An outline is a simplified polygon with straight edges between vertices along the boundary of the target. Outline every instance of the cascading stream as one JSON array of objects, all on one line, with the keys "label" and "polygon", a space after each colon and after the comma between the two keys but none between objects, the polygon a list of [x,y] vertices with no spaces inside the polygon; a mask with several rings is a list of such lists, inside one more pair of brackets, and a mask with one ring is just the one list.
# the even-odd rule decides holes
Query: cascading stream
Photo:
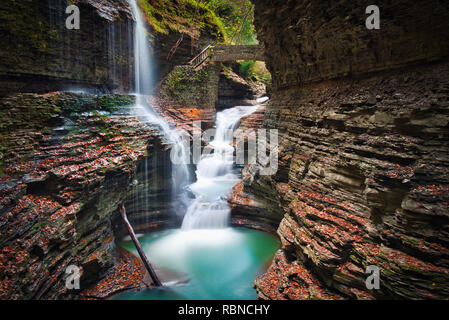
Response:
[{"label": "cascading stream", "polygon": [[[197,166],[197,181],[189,186],[195,196],[195,200],[189,204],[182,225],[182,230],[218,228],[226,228],[228,224],[230,209],[227,203],[223,198],[227,195],[232,187],[238,182],[239,178],[234,169],[234,147],[232,146],[233,134],[241,118],[255,112],[258,106],[251,106],[247,107],[240,106],[222,111],[217,114],[215,139],[209,144],[214,153],[203,156]],[[181,137],[178,132],[170,127],[167,121],[159,116],[148,103],[146,97],[152,90],[152,61],[146,29],[136,0],[128,0],[134,17],[136,21],[134,33],[134,60],[135,72],[136,104],[133,112],[143,121],[160,127],[164,135],[173,146],[172,155],[173,194],[178,200],[184,198],[182,188],[188,185],[190,177],[187,165],[189,156]]]},{"label": "cascading stream", "polygon": [[183,221],[182,230],[199,229],[207,229],[226,228],[228,224],[230,209],[227,203],[223,198],[227,195],[232,187],[239,182],[239,178],[235,172],[234,167],[234,148],[232,145],[234,132],[238,125],[241,118],[250,114],[256,111],[258,106],[245,107],[239,106],[217,113],[216,126],[216,131],[214,139],[209,145],[214,149],[212,154],[203,155],[197,166],[197,181],[188,187],[194,194],[196,199],[189,207]]},{"label": "cascading stream", "polygon": [[153,75],[152,60],[146,28],[137,3],[135,0],[128,0],[135,20],[134,41],[134,66],[135,80],[136,102],[133,112],[143,122],[150,124],[159,126],[164,136],[172,145],[173,150],[171,154],[172,160],[172,170],[173,188],[172,192],[173,196],[177,197],[180,190],[188,184],[190,180],[190,176],[187,164],[189,161],[189,155],[185,148],[180,134],[175,130],[170,127],[167,121],[159,116],[147,102],[146,96],[152,92],[153,86]]},{"label": "cascading stream", "polygon": [[[174,271],[175,275],[164,278],[164,272],[157,271],[166,286],[170,284],[170,290],[144,290],[137,294],[138,298],[151,299],[212,299],[256,299],[256,294],[251,285],[262,265],[268,260],[278,247],[276,239],[270,235],[258,231],[228,228],[230,209],[224,198],[239,180],[238,170],[234,166],[233,134],[239,123],[241,118],[255,112],[258,106],[229,108],[217,114],[215,139],[209,144],[214,153],[202,156],[197,166],[197,181],[189,186],[195,196],[194,200],[185,201],[184,205],[188,208],[183,221],[182,229],[168,230],[158,233],[153,233],[140,239],[146,254],[155,267]],[[172,145],[172,157],[178,158],[176,162],[172,161],[173,193],[175,202],[182,202],[187,195],[184,189],[190,182],[187,164],[190,157],[178,132],[172,129],[167,122],[157,114],[147,102],[146,95],[151,94],[152,84],[152,72],[151,57],[145,27],[136,1],[128,0],[136,21],[134,32],[134,56],[136,96],[136,104],[133,109],[135,114],[143,121],[160,127],[162,133]],[[127,292],[118,299],[135,298],[134,293]],[[148,163],[145,163],[145,176],[148,180]],[[128,250],[135,250],[133,242],[128,244]],[[140,201],[142,194],[136,195],[136,202]],[[148,184],[146,180],[144,190],[148,191]],[[182,215],[185,211],[175,207]],[[189,276],[189,281],[185,283],[185,275]]]},{"label": "cascading stream", "polygon": [[[177,276],[161,278],[166,286],[170,286],[169,290],[144,290],[136,293],[127,292],[115,298],[120,299],[228,299],[256,299],[257,295],[252,286],[253,281],[279,246],[277,239],[271,235],[259,231],[240,228],[228,228],[228,222],[230,210],[227,203],[223,198],[239,180],[238,171],[234,165],[234,156],[233,137],[241,118],[256,111],[258,106],[230,108],[217,114],[215,138],[210,144],[214,154],[203,155],[197,167],[197,182],[189,186],[196,198],[190,206],[184,219],[182,228],[153,233],[140,239],[149,258],[157,267],[179,272]],[[126,242],[121,245],[135,253],[135,248],[133,242]]]}]

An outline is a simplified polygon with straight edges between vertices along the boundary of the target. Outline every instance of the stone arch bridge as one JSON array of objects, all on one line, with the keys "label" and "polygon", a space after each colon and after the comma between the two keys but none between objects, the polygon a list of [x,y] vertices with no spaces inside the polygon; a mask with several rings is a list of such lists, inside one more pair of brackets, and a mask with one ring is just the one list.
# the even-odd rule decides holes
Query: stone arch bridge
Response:
[{"label": "stone arch bridge", "polygon": [[[264,61],[264,47],[260,45],[219,45],[210,45],[206,47],[187,64],[175,66],[171,73],[176,74],[189,75],[185,79],[199,79],[195,76],[191,76],[201,69],[207,68],[207,76],[198,81],[189,80],[189,90],[184,91],[180,94],[167,96],[171,106],[175,108],[184,108],[188,105],[196,106],[195,108],[207,109],[226,106],[230,106],[237,100],[241,103],[248,103],[241,101],[247,99],[248,91],[242,83],[230,84],[223,80],[224,84],[220,87],[221,71],[221,64],[207,62],[227,62],[239,60],[245,60]],[[234,95],[233,90],[239,93],[238,99]],[[230,85],[230,88],[223,88]]]},{"label": "stone arch bridge", "polygon": [[264,61],[264,51],[262,45],[210,45],[205,48],[195,57],[190,61],[190,65],[196,68],[201,66],[208,61],[223,62],[239,60],[249,60]]}]

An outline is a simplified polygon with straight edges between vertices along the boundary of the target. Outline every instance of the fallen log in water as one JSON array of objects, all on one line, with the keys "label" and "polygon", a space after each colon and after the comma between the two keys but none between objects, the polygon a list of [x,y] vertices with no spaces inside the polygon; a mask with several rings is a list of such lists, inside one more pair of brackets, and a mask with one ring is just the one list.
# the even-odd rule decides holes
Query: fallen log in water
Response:
[{"label": "fallen log in water", "polygon": [[123,203],[120,208],[120,213],[124,222],[126,225],[129,233],[137,249],[139,254],[155,285],[160,287],[163,286],[161,282],[157,276],[154,270],[146,256],[137,238],[131,225],[128,220],[125,208]]}]

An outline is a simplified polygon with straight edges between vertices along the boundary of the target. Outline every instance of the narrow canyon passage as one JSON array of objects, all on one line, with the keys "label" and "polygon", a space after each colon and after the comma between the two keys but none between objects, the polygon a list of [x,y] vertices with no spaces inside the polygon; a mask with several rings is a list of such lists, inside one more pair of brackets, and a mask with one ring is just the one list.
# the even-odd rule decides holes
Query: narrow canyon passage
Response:
[{"label": "narrow canyon passage", "polygon": [[[187,164],[189,160],[188,151],[176,129],[171,127],[167,121],[155,112],[144,96],[151,92],[151,77],[154,72],[151,64],[152,58],[147,47],[144,24],[138,7],[135,1],[129,0],[136,22],[134,38],[135,50],[136,104],[133,112],[142,122],[159,127],[172,147],[172,155],[178,158],[176,162],[172,161],[172,201],[183,200],[186,210],[181,206],[173,206],[179,216],[184,214],[181,229],[166,230],[159,233],[146,235],[140,238],[148,256],[157,270],[164,268],[162,280],[165,287],[138,293],[124,293],[114,298],[122,299],[256,299],[256,293],[252,286],[257,274],[273,255],[278,246],[275,237],[257,231],[230,228],[230,208],[226,200],[233,186],[239,182],[240,172],[235,167],[234,133],[240,123],[240,119],[255,112],[260,106],[238,106],[221,111],[216,114],[215,130],[212,141],[204,148],[209,148],[208,153],[204,153],[196,166],[196,181],[189,186],[185,185],[191,181]],[[164,274],[174,272],[182,272],[181,279],[173,278],[164,279]],[[125,242],[121,245],[136,255],[133,242]],[[194,194],[194,199],[188,199],[187,192]],[[148,176],[146,171],[144,184],[148,184]],[[177,283],[183,281],[187,284]]]},{"label": "narrow canyon passage", "polygon": [[[128,292],[117,295],[113,299],[191,299],[195,300],[206,299],[254,299],[258,296],[252,286],[257,275],[261,275],[263,266],[267,263],[279,246],[276,237],[260,231],[230,227],[230,208],[226,198],[235,184],[239,183],[239,173],[235,166],[233,137],[242,117],[247,116],[256,111],[259,106],[239,106],[216,113],[216,131],[209,150],[210,154],[203,155],[197,166],[197,180],[187,188],[196,196],[191,200],[180,229],[167,230],[139,237],[145,251],[159,274],[165,287],[139,292]],[[133,242],[127,241],[120,244],[126,249],[137,255]]]},{"label": "narrow canyon passage", "polygon": [[[369,6],[360,1],[280,0],[73,0],[6,0],[0,11],[0,300],[66,299],[95,300],[322,300],[449,299],[449,5],[444,1],[380,1]],[[165,286],[155,289],[118,212],[122,204],[146,254]]]}]

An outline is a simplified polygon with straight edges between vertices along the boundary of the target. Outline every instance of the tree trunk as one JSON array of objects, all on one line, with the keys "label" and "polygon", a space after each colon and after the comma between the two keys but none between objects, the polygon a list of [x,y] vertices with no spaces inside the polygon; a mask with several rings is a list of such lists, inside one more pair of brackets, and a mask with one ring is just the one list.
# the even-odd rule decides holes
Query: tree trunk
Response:
[{"label": "tree trunk", "polygon": [[148,260],[137,238],[131,225],[128,220],[124,206],[122,205],[120,209],[120,213],[125,224],[126,224],[129,234],[131,237],[145,266],[149,273],[156,287],[157,286],[163,286],[156,274],[152,266]]}]

